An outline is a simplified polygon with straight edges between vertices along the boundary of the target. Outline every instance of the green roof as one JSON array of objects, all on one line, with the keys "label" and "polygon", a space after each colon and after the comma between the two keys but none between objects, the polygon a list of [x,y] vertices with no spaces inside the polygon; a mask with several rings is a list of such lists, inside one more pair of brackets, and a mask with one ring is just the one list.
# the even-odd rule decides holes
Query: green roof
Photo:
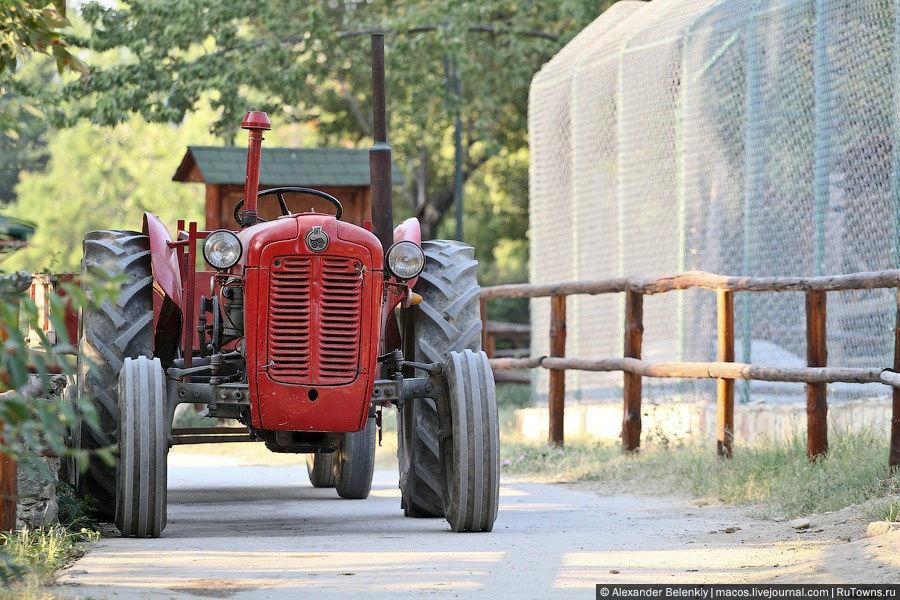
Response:
[{"label": "green roof", "polygon": [[[260,186],[368,186],[370,182],[368,149],[326,148],[279,148],[263,147],[260,164]],[[189,146],[187,152],[173,177],[173,181],[186,181],[195,163],[206,184],[243,184],[245,180],[247,149],[242,147]],[[402,175],[394,164],[392,174],[393,183],[402,183]]]}]

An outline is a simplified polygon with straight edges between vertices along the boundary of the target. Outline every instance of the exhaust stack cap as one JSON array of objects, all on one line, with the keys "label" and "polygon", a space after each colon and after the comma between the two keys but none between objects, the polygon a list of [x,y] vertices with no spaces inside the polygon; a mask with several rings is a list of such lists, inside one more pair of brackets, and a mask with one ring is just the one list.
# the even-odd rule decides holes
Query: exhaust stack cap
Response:
[{"label": "exhaust stack cap", "polygon": [[249,111],[246,115],[241,124],[241,128],[251,130],[271,130],[271,124],[266,112],[260,111]]}]

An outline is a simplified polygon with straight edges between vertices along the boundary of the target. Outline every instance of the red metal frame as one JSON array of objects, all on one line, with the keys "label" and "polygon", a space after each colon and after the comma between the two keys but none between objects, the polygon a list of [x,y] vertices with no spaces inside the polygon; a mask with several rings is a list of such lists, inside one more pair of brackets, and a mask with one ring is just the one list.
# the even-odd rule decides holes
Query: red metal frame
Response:
[{"label": "red metal frame", "polygon": [[[390,328],[393,308],[406,298],[414,282],[385,281],[383,268],[384,258],[380,243],[372,233],[363,228],[335,220],[330,214],[306,213],[247,228],[237,233],[244,247],[242,258],[227,277],[244,277],[244,312],[247,376],[250,388],[252,424],[263,429],[301,431],[356,431],[365,426],[372,391],[377,374],[376,360],[384,327]],[[270,379],[265,369],[268,359],[269,266],[276,257],[313,255],[304,242],[306,233],[314,226],[320,226],[331,240],[326,255],[355,258],[363,264],[358,376],[353,382],[343,385],[295,385],[280,383]],[[179,222],[177,240],[164,243],[179,268],[172,273],[170,261],[154,261],[165,269],[162,274],[171,290],[177,280],[180,293],[177,304],[182,313],[180,346],[185,368],[192,366],[193,353],[198,346],[198,299],[201,289],[218,286],[217,278],[227,276],[211,271],[196,271],[197,245],[212,232],[198,230],[196,223]],[[418,241],[418,224],[414,219],[397,228],[396,238]],[[309,394],[315,388],[317,395],[315,401],[310,401]]]}]

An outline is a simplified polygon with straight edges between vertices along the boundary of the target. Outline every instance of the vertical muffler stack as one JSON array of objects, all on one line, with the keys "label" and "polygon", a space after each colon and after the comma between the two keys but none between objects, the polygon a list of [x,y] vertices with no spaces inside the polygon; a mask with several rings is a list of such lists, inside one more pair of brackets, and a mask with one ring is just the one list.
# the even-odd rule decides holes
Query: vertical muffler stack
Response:
[{"label": "vertical muffler stack", "polygon": [[384,33],[371,35],[373,103],[373,145],[370,150],[370,168],[372,207],[373,230],[386,252],[393,242],[393,225],[391,163],[391,150],[387,142],[386,102],[385,97],[385,70]]}]

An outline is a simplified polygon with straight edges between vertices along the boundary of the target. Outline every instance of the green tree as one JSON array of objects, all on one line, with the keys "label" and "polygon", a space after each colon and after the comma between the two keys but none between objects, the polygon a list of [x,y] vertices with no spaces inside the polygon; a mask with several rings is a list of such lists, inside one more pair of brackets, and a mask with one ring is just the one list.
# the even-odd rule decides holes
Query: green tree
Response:
[{"label": "green tree", "polygon": [[14,198],[20,172],[40,170],[47,161],[45,134],[50,130],[50,125],[34,96],[28,89],[40,89],[49,85],[58,76],[51,60],[46,57],[32,57],[12,77],[0,79],[0,120],[6,119],[10,126],[0,128],[0,204],[6,204]]},{"label": "green tree", "polygon": [[54,59],[59,75],[68,70],[79,72],[86,78],[88,70],[83,61],[69,51],[65,31],[71,24],[66,17],[66,0],[0,0],[0,130],[6,137],[14,139],[21,126],[21,111],[39,113],[38,109],[28,102],[21,102],[17,92],[18,88],[12,76],[34,53],[49,55]]},{"label": "green tree", "polygon": [[3,266],[8,269],[23,268],[56,272],[73,272],[79,269],[82,238],[85,232],[97,229],[141,229],[143,211],[151,211],[173,228],[178,219],[200,219],[203,213],[203,187],[173,182],[171,178],[188,144],[213,143],[215,139],[208,133],[209,113],[201,111],[179,127],[161,124],[149,124],[136,115],[114,127],[101,127],[84,121],[72,128],[57,132],[50,139],[48,146],[49,159],[44,171],[23,173],[17,189],[17,198],[8,210],[9,214],[34,222],[38,227],[31,246],[13,255]]},{"label": "green tree", "polygon": [[[372,28],[388,31],[389,104],[392,123],[391,138],[398,160],[410,175],[408,200],[428,236],[433,236],[452,202],[452,157],[447,157],[447,140],[457,113],[463,122],[464,178],[468,179],[496,155],[513,154],[525,146],[527,90],[534,71],[612,1],[470,0],[357,2],[349,0],[300,4],[279,0],[266,0],[250,5],[239,0],[160,0],[131,2],[114,8],[97,2],[84,5],[83,16],[93,32],[79,44],[96,52],[118,51],[124,59],[112,67],[95,69],[89,81],[75,81],[62,88],[65,99],[76,99],[58,114],[108,125],[127,120],[135,111],[149,121],[178,122],[208,95],[218,115],[213,131],[229,140],[248,107],[264,109],[289,121],[315,123],[320,143],[367,144],[371,133],[369,51],[366,37],[351,35]],[[448,90],[445,58],[461,81],[462,94],[458,99]]]},{"label": "green tree", "polygon": [[85,64],[68,50],[63,30],[71,25],[66,16],[66,0],[3,0],[0,4],[0,75],[7,71],[15,71],[23,58],[34,52],[52,55],[61,74],[66,67],[86,73],[87,69]]},{"label": "green tree", "polygon": [[24,171],[34,171],[42,169],[47,160],[46,147],[42,137],[45,132],[44,121],[37,117],[31,116],[20,122],[21,126],[19,130],[10,134],[0,131],[0,179],[0,205],[5,205],[14,199],[16,186],[19,180],[19,174]]}]

